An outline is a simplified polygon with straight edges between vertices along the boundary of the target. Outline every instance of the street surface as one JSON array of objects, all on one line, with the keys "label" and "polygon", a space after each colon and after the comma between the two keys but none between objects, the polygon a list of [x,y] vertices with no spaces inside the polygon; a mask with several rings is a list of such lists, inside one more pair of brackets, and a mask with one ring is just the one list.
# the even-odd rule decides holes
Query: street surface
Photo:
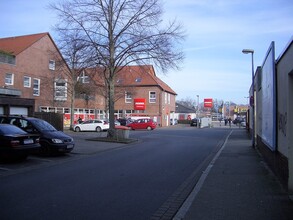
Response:
[{"label": "street surface", "polygon": [[[131,131],[130,137],[140,140],[131,144],[122,144],[87,141],[86,138],[98,135],[94,132],[80,133],[69,133],[76,139],[76,148],[70,155],[54,157],[44,157],[32,156],[22,163],[0,164],[0,199],[1,219],[144,219],[149,219],[155,216],[174,215],[191,191],[201,174],[223,143],[230,130],[223,128],[210,128],[200,129],[188,126],[178,126],[167,128],[161,128],[151,131]],[[96,147],[103,150],[91,152],[85,152],[88,147]],[[79,148],[84,148],[84,153],[77,153]]]}]

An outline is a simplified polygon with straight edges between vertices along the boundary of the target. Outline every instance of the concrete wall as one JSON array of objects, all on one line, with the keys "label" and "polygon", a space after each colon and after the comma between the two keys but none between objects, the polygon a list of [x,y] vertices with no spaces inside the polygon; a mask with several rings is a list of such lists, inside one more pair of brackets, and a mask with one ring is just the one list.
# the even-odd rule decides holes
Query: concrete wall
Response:
[{"label": "concrete wall", "polygon": [[292,63],[293,55],[293,45],[291,45],[281,57],[278,61],[277,66],[277,89],[278,87],[277,94],[277,141],[278,151],[284,155],[284,156],[288,157],[288,137],[291,131],[288,130],[288,114],[293,114],[289,110],[289,104],[291,100],[289,98],[289,73],[293,71],[293,61]]},{"label": "concrete wall", "polygon": [[291,114],[288,114],[287,123],[288,133],[287,138],[288,136],[287,144],[288,142],[288,169],[289,171],[288,188],[291,195],[293,194],[293,72],[291,72],[289,73],[288,84],[288,112]]},{"label": "concrete wall", "polygon": [[293,61],[293,42],[291,38],[291,41],[280,57],[277,62],[277,95],[278,99],[277,107],[278,111],[277,120],[277,141],[278,151],[287,158],[288,182],[288,189],[290,194],[293,194],[293,132]]},{"label": "concrete wall", "polygon": [[[276,113],[272,115],[270,119],[264,119],[263,116],[264,112],[263,99],[264,94],[263,94],[261,86],[262,86],[263,74],[259,69],[256,73],[255,80],[256,102],[255,110],[256,134],[257,132],[256,142],[256,146],[259,150],[271,168],[279,178],[282,183],[287,186],[290,194],[293,194],[293,61],[293,39],[291,39],[284,51],[276,61],[276,94],[277,98],[276,109]],[[268,146],[266,142],[263,140],[262,135],[264,129],[265,121],[263,120],[274,120],[274,116],[276,119],[276,137],[270,137],[272,138],[276,138],[276,148],[274,149]]]}]

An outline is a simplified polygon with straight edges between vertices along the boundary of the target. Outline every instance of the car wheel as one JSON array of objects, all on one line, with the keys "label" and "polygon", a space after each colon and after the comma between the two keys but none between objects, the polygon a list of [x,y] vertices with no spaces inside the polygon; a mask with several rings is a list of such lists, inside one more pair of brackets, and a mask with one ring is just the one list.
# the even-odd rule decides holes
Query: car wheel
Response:
[{"label": "car wheel", "polygon": [[96,132],[101,132],[102,131],[101,127],[97,126],[99,127],[96,127]]},{"label": "car wheel", "polygon": [[43,144],[42,146],[41,144],[40,151],[39,149],[40,154],[46,156],[50,156],[52,153],[50,148],[47,144]]},{"label": "car wheel", "polygon": [[151,130],[153,129],[149,126],[148,125],[147,130]]},{"label": "car wheel", "polygon": [[75,130],[75,132],[80,132],[82,130],[78,127],[76,127]]}]

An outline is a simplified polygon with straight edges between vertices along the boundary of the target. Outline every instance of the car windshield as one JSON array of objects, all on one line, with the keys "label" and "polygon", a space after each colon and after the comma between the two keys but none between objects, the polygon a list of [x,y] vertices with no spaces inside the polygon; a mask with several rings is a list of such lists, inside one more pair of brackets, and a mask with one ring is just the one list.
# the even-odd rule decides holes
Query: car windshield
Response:
[{"label": "car windshield", "polygon": [[43,120],[33,120],[33,123],[36,128],[40,131],[56,131],[56,130],[52,125],[47,122]]},{"label": "car windshield", "polygon": [[11,126],[7,125],[8,126],[1,126],[0,129],[0,133],[3,134],[27,134],[26,132],[19,128],[15,126]]}]

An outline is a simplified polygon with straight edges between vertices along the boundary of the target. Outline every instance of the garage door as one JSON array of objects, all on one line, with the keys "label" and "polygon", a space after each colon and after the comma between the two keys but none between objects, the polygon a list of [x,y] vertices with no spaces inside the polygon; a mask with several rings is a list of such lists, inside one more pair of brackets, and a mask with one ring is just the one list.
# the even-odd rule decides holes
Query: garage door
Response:
[{"label": "garage door", "polygon": [[20,115],[27,116],[28,114],[28,108],[22,107],[11,107],[10,110],[10,115]]}]

